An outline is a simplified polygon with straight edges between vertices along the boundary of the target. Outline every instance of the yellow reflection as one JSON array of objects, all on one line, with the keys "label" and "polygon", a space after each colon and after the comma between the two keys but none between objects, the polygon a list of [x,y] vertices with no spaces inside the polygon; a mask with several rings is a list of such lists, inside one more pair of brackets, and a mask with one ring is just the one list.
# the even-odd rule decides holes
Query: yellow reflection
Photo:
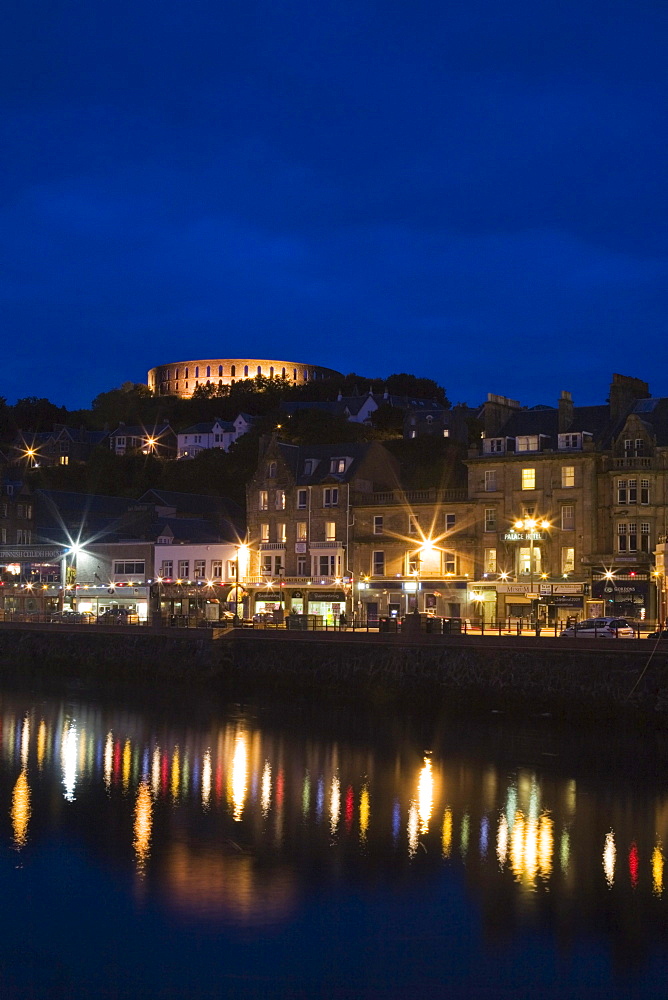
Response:
[{"label": "yellow reflection", "polygon": [[204,809],[208,810],[210,804],[211,788],[212,774],[211,753],[208,748],[204,755],[202,769],[202,804]]},{"label": "yellow reflection", "polygon": [[460,846],[460,850],[463,857],[468,853],[470,834],[470,821],[469,814],[465,813],[462,819],[461,827]]},{"label": "yellow reflection", "polygon": [[180,774],[180,768],[179,747],[177,746],[174,750],[171,765],[171,777],[170,788],[173,801],[177,801],[179,796]]},{"label": "yellow reflection", "polygon": [[129,786],[131,763],[132,754],[130,740],[126,739],[123,752],[122,765],[122,781],[123,791],[127,791]]},{"label": "yellow reflection", "polygon": [[408,829],[408,844],[409,856],[413,857],[416,852],[418,844],[419,826],[419,813],[415,803],[411,802],[409,809],[407,831]]},{"label": "yellow reflection", "polygon": [[554,837],[553,822],[549,814],[543,813],[539,819],[538,842],[538,858],[539,874],[541,878],[546,879],[550,876],[552,870],[554,846]]},{"label": "yellow reflection", "polygon": [[47,736],[47,730],[45,721],[41,720],[38,731],[37,742],[37,760],[39,769],[42,770],[45,755]]},{"label": "yellow reflection", "polygon": [[612,887],[614,880],[614,874],[616,858],[616,848],[615,844],[614,833],[611,831],[606,835],[603,854],[603,866],[607,884]]},{"label": "yellow reflection", "polygon": [[433,807],[434,788],[434,784],[432,772],[432,761],[426,757],[424,759],[424,765],[420,773],[418,784],[418,811],[420,822],[420,834],[427,834]]},{"label": "yellow reflection", "polygon": [[77,731],[76,726],[65,723],[63,729],[61,744],[61,760],[62,778],[65,789],[65,799],[68,801],[74,801],[74,792],[77,776]]},{"label": "yellow reflection", "polygon": [[566,873],[568,870],[570,855],[570,835],[568,830],[564,830],[561,835],[560,854],[560,863],[562,872]]},{"label": "yellow reflection", "polygon": [[370,811],[370,800],[368,786],[364,785],[361,791],[359,812],[360,818],[360,838],[363,843],[366,839],[369,825]]},{"label": "yellow reflection", "polygon": [[509,829],[506,815],[502,814],[500,818],[497,834],[497,842],[496,851],[498,860],[501,867],[505,866],[507,860],[508,852]]},{"label": "yellow reflection", "polygon": [[453,825],[452,812],[450,807],[446,807],[444,814],[442,829],[442,835],[441,839],[442,845],[442,851],[443,857],[449,857],[451,852],[452,838],[452,829]]},{"label": "yellow reflection", "polygon": [[152,798],[147,784],[144,779],[139,785],[135,807],[134,824],[134,847],[138,872],[143,875],[150,850],[150,844],[152,825]]},{"label": "yellow reflection", "polygon": [[103,762],[103,777],[106,788],[109,790],[111,781],[113,757],[113,736],[110,730],[106,737]]},{"label": "yellow reflection", "polygon": [[77,769],[79,773],[86,774],[86,763],[87,741],[86,731],[84,727],[81,731],[78,744],[78,765]]},{"label": "yellow reflection", "polygon": [[268,761],[265,761],[262,777],[261,788],[261,808],[263,816],[266,817],[268,813],[271,804],[272,786],[271,767]]},{"label": "yellow reflection", "polygon": [[233,819],[237,822],[241,820],[244,807],[248,781],[248,740],[245,732],[240,731],[236,734],[231,776],[231,795],[233,807]]},{"label": "yellow reflection", "polygon": [[308,771],[307,771],[304,778],[302,793],[302,813],[305,818],[308,814],[310,805],[310,779]]},{"label": "yellow reflection", "polygon": [[28,716],[25,716],[21,738],[21,764],[23,769],[27,768],[30,736],[30,722]]},{"label": "yellow reflection", "polygon": [[27,842],[27,830],[31,812],[30,797],[30,790],[25,769],[20,774],[13,789],[11,815],[15,847],[20,850]]},{"label": "yellow reflection", "polygon": [[663,886],[664,857],[661,845],[657,844],[654,848],[651,859],[652,873],[652,885],[654,895],[662,896]]},{"label": "yellow reflection", "polygon": [[338,826],[340,815],[340,784],[338,776],[334,776],[332,779],[330,795],[330,833],[334,835]]}]

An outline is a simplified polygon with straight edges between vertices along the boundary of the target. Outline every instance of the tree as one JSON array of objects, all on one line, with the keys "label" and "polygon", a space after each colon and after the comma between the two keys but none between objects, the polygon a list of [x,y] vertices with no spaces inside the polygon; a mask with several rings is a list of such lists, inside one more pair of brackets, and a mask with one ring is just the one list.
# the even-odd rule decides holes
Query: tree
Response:
[{"label": "tree", "polygon": [[450,404],[445,394],[445,390],[432,379],[420,377],[405,373],[390,375],[385,381],[386,387],[391,394],[414,397],[422,399],[433,399],[449,409]]}]

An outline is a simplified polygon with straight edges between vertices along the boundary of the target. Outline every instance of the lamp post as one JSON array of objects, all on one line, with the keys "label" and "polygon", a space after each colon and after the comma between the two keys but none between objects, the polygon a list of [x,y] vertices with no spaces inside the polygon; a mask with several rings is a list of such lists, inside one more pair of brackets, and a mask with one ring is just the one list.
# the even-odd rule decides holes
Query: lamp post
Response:
[{"label": "lamp post", "polygon": [[533,586],[534,582],[534,544],[537,527],[545,531],[550,527],[550,523],[545,520],[539,520],[529,517],[516,520],[514,526],[517,530],[525,531],[529,537],[529,560],[530,594],[532,614],[535,624],[537,615]]}]

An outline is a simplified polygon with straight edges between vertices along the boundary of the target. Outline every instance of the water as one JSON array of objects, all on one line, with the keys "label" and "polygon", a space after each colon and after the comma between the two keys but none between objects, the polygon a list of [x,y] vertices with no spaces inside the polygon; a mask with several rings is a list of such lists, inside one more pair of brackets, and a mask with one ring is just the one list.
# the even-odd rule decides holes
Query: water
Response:
[{"label": "water", "polygon": [[14,692],[0,699],[0,889],[1,893],[0,994],[3,998],[97,997],[378,998],[662,997],[666,994],[668,885],[663,843],[668,836],[668,791],[658,772],[615,734],[561,735],[544,719],[522,726],[495,720],[410,725],[398,718],[354,719],[310,712],[303,717],[267,711],[202,709],[182,704],[158,711],[82,701],[36,701]]}]

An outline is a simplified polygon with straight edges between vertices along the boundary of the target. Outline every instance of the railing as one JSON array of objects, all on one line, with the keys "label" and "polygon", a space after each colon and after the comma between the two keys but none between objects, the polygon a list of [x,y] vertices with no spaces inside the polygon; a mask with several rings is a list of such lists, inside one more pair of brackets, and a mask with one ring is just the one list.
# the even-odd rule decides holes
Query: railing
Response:
[{"label": "railing", "polygon": [[338,583],[338,587],[342,587],[341,578],[329,577],[313,577],[309,576],[301,577],[296,577],[279,575],[273,576],[269,572],[266,576],[256,577],[248,577],[239,582],[241,586],[269,586],[272,582],[275,589],[280,584],[296,585],[301,587],[314,586],[328,586]]},{"label": "railing", "polygon": [[320,549],[331,549],[344,548],[346,544],[342,541],[332,540],[328,540],[324,541],[316,542],[310,541],[309,546],[310,550]]},{"label": "railing", "polygon": [[261,551],[278,550],[285,550],[287,543],[284,541],[280,542],[261,542],[259,547]]},{"label": "railing", "polygon": [[627,457],[614,458],[614,467],[617,469],[648,469],[652,467],[652,458],[648,456],[641,457],[633,456],[625,456]]},{"label": "railing", "polygon": [[358,491],[351,495],[351,501],[356,505],[362,506],[379,505],[405,505],[413,503],[448,503],[468,500],[468,493],[466,489],[447,489],[427,488],[429,489],[404,491],[400,490],[383,491],[366,494]]}]

